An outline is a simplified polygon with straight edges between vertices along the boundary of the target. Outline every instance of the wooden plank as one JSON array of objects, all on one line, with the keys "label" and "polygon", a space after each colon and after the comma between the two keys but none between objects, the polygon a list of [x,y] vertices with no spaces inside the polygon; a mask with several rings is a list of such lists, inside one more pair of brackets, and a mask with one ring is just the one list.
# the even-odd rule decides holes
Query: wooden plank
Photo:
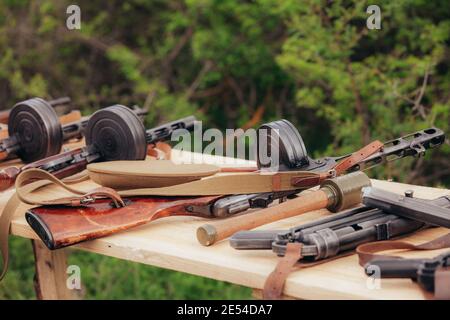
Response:
[{"label": "wooden plank", "polygon": [[69,289],[66,283],[68,278],[67,269],[67,260],[66,249],[54,251],[49,251],[40,240],[32,240],[35,262],[35,269],[36,271],[34,284],[37,298],[41,300],[63,300],[76,299],[80,298],[81,290]]},{"label": "wooden plank", "polygon": [[[77,245],[75,248],[105,255],[225,281],[261,290],[265,280],[277,263],[277,258],[271,251],[238,251],[231,248],[225,240],[211,247],[204,247],[197,243],[195,234],[198,227],[208,220],[192,217],[168,217],[122,233]],[[309,299],[422,299],[426,296],[411,280],[393,279],[382,280],[380,289],[372,289],[367,285],[368,279],[358,264],[356,254],[310,268],[297,271],[291,274],[286,283],[285,294],[296,298]],[[428,199],[450,194],[449,190],[415,186],[383,181],[372,180],[374,186],[402,194],[406,189],[413,189],[417,197]],[[259,228],[260,229],[284,229],[330,214],[326,209],[279,221]],[[24,213],[27,207],[23,205],[12,223],[12,233],[26,238],[35,238],[34,232],[29,228],[24,218]],[[448,229],[434,228],[415,233],[405,239],[419,243],[446,233]],[[431,257],[444,250],[437,250],[430,252],[418,252],[403,254],[409,257]],[[87,190],[96,185],[88,180],[78,185]],[[57,195],[61,194],[54,188],[46,188],[45,193]],[[2,207],[9,196],[3,193],[0,197],[0,207]],[[240,165],[254,165],[254,163],[243,163]]]},{"label": "wooden plank", "polygon": [[[205,222],[206,219],[186,217],[170,217],[120,234],[77,245],[80,249],[128,260],[222,280],[254,288],[262,288],[265,279],[275,266],[277,259],[270,251],[236,251],[229,247],[226,241],[211,247],[204,247],[198,244],[195,237],[196,228]],[[294,272],[287,280],[285,293],[293,297],[309,299],[325,298],[366,299],[421,299],[425,296],[410,280],[383,280],[381,289],[372,290],[367,287],[367,279],[357,261],[357,257],[353,255],[314,267]],[[329,214],[326,209],[301,216],[283,220],[263,227],[260,229],[282,229]],[[414,242],[421,242],[447,232],[444,228],[434,228],[417,233],[407,238]],[[425,198],[433,198],[443,194],[448,194],[448,191],[425,188],[414,188],[417,196]],[[23,217],[17,217],[14,221],[12,232],[19,235],[28,228]],[[414,187],[373,181],[377,187],[389,186],[397,191]],[[417,252],[408,256],[434,256],[437,252]]]}]

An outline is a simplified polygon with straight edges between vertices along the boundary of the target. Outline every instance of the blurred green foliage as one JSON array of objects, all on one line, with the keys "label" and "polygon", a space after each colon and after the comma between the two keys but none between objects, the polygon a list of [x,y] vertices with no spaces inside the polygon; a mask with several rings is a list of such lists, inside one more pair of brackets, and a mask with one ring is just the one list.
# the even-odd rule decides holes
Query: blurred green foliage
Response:
[{"label": "blurred green foliage", "polygon": [[[312,156],[346,154],[375,139],[384,141],[433,125],[449,133],[450,121],[450,7],[447,0],[400,0],[394,1],[304,0],[185,0],[77,1],[82,13],[80,30],[68,31],[65,25],[67,7],[72,1],[40,0],[9,0],[0,2],[0,103],[6,109],[16,102],[31,96],[53,97],[70,95],[78,107],[88,113],[100,107],[118,103],[127,105],[138,104],[150,107],[148,125],[192,114],[204,120],[209,127],[228,128],[253,126],[280,118],[290,119],[299,129]],[[450,186],[450,144],[448,139],[443,147],[427,154],[425,158],[402,160],[372,171],[373,177],[394,179],[403,182],[435,186]],[[378,4],[381,9],[381,30],[369,30],[366,26],[368,4]],[[157,273],[135,269],[136,276],[153,278]],[[118,262],[98,261],[112,272]],[[149,297],[175,297],[166,290]],[[233,290],[218,285],[217,290],[229,293]],[[12,288],[21,283],[8,282]],[[108,297],[103,289],[99,296]]]},{"label": "blurred green foliage", "polygon": [[[81,251],[74,250],[70,252],[68,264],[79,266],[81,273],[82,295],[84,299],[251,299],[251,289],[192,275],[144,265]],[[9,271],[0,284],[0,300],[9,299],[35,299],[33,279],[34,275],[34,261],[31,240],[11,236],[11,261]]]},{"label": "blurred green foliage", "polygon": [[[447,0],[424,1],[420,0],[378,1],[381,11],[381,30],[369,30],[366,25],[368,3],[364,1],[284,0],[258,0],[248,1],[226,0],[141,0],[105,2],[81,0],[77,2],[81,9],[81,30],[68,30],[65,24],[68,1],[43,0],[39,1],[11,0],[0,3],[0,104],[6,108],[23,99],[33,96],[54,97],[70,94],[77,106],[88,113],[100,107],[118,103],[127,105],[138,104],[150,107],[148,125],[192,114],[204,120],[209,127],[229,128],[253,126],[282,117],[289,119],[299,128],[313,156],[345,154],[374,139],[387,140],[434,124],[448,133],[450,122],[449,90],[450,86],[450,7]],[[450,147],[447,139],[446,145],[420,161],[406,160],[375,170],[374,176],[412,183],[449,186],[450,182],[449,156]]]}]

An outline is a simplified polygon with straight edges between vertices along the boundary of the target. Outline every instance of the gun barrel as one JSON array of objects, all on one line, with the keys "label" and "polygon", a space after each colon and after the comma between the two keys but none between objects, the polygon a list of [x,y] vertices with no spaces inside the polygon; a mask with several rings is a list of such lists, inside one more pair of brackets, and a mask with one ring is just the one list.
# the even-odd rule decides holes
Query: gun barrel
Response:
[{"label": "gun barrel", "polygon": [[281,230],[257,230],[253,231],[240,231],[232,235],[229,241],[231,246],[235,249],[239,250],[270,249],[272,248],[272,244],[276,239],[278,234],[284,231]]},{"label": "gun barrel", "polygon": [[71,98],[66,96],[67,97],[62,97],[47,101],[52,106],[56,106],[69,104],[71,102]]}]

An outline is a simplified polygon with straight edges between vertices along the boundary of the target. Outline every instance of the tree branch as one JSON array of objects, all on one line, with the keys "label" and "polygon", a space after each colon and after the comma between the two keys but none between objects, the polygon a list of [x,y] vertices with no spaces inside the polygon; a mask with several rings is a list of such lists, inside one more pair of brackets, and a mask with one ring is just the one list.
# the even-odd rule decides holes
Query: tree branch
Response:
[{"label": "tree branch", "polygon": [[347,70],[349,74],[351,80],[351,84],[352,90],[355,100],[355,107],[357,114],[362,118],[363,124],[362,122],[362,129],[361,127],[362,133],[363,145],[367,145],[370,141],[370,137],[369,126],[370,121],[368,113],[362,101],[361,97],[352,69],[350,60],[347,63]]},{"label": "tree branch", "polygon": [[427,66],[421,88],[417,97],[414,102],[414,106],[412,110],[417,110],[424,121],[426,118],[426,114],[423,106],[421,103],[421,101],[424,95],[426,89],[429,76],[429,66]]},{"label": "tree branch", "polygon": [[205,75],[214,67],[214,63],[212,61],[208,60],[206,61],[205,61],[202,68],[197,76],[186,92],[185,95],[187,99],[190,99],[193,95],[200,84]]}]

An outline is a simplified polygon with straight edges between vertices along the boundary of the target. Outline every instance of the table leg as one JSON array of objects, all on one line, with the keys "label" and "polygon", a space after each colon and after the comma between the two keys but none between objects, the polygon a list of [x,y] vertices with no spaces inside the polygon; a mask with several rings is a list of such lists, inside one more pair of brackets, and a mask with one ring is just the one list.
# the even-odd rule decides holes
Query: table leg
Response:
[{"label": "table leg", "polygon": [[34,284],[37,298],[44,300],[54,300],[61,299],[65,300],[72,299],[79,299],[81,290],[69,289],[66,284],[68,276],[67,271],[67,249],[61,249],[53,251],[46,248],[42,242],[38,240],[32,240],[35,259],[35,269],[36,271]]}]

